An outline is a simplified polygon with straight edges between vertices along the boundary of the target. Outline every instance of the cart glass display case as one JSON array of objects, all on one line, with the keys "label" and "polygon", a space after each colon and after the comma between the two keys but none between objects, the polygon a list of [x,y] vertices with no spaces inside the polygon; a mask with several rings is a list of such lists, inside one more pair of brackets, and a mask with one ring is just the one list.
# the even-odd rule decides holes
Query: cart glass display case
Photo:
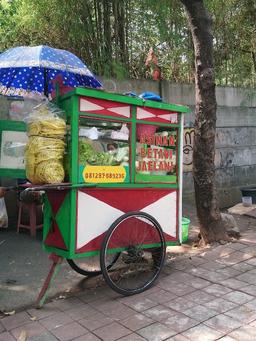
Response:
[{"label": "cart glass display case", "polygon": [[130,183],[130,165],[129,161],[130,149],[130,124],[122,123],[117,120],[97,119],[91,117],[81,116],[79,123],[79,145],[78,149],[79,159],[79,182],[98,183],[117,183],[119,182]]},{"label": "cart glass display case", "polygon": [[37,104],[36,100],[30,99],[29,98],[25,100],[21,97],[5,96],[0,95],[0,177],[17,178],[26,178],[25,169],[25,157],[24,159],[25,149],[28,139],[26,132],[26,125],[24,121],[25,118],[32,109]]},{"label": "cart glass display case", "polygon": [[20,122],[5,120],[0,120],[0,147],[1,145],[0,154],[0,177],[17,178],[25,178],[25,160],[24,156],[25,152],[25,149],[28,139],[26,132],[26,126],[24,122]]}]

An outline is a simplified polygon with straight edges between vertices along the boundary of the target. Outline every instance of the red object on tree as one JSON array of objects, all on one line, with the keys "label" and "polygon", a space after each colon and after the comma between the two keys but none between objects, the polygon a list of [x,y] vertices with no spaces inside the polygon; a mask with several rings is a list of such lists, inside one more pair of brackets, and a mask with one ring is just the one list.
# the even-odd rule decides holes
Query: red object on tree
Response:
[{"label": "red object on tree", "polygon": [[152,74],[153,80],[161,80],[162,78],[162,76],[160,68],[157,66],[156,69],[153,70]]},{"label": "red object on tree", "polygon": [[152,76],[153,80],[160,80],[162,79],[161,70],[158,64],[158,60],[157,57],[154,52],[153,48],[151,47],[148,54],[145,62],[145,66],[151,69]]}]

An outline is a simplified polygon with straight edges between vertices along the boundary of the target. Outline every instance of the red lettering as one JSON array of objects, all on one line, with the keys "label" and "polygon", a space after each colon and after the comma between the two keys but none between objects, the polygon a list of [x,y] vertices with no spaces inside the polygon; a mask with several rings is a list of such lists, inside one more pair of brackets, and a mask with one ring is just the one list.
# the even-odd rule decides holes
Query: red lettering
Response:
[{"label": "red lettering", "polygon": [[159,166],[158,170],[161,171],[165,171],[164,167],[163,166],[163,162],[161,162],[163,161],[159,162]]},{"label": "red lettering", "polygon": [[164,158],[167,159],[169,158],[169,153],[168,149],[165,149],[163,153],[164,153]]},{"label": "red lettering", "polygon": [[138,161],[138,166],[136,168],[137,171],[140,171],[141,169],[141,161]]},{"label": "red lettering", "polygon": [[171,135],[170,134],[169,141],[169,146],[174,146],[175,144],[175,140],[173,136]]},{"label": "red lettering", "polygon": [[167,136],[164,136],[163,138],[162,145],[164,146],[168,146],[168,140]]},{"label": "red lettering", "polygon": [[145,148],[141,148],[140,151],[140,155],[142,158],[146,157],[146,149]]},{"label": "red lettering", "polygon": [[153,151],[154,158],[157,158],[158,156],[158,149],[156,148],[154,148]]},{"label": "red lettering", "polygon": [[141,162],[142,166],[141,164],[141,170],[143,171],[147,171],[147,165],[145,161]]},{"label": "red lettering", "polygon": [[148,169],[149,171],[153,171],[154,170],[153,167],[153,161],[149,161],[148,164]]},{"label": "red lettering", "polygon": [[155,135],[155,143],[156,145],[160,145],[161,147],[162,143],[162,136],[158,135]]},{"label": "red lettering", "polygon": [[158,158],[161,159],[163,158],[163,149],[159,149],[158,152]]},{"label": "red lettering", "polygon": [[152,149],[150,148],[147,149],[147,154],[148,158],[152,158]]},{"label": "red lettering", "polygon": [[171,162],[166,162],[165,167],[167,169],[164,169],[168,172],[172,171],[173,169],[173,163]]},{"label": "red lettering", "polygon": [[148,144],[155,144],[155,142],[154,135],[149,135],[148,138]]}]

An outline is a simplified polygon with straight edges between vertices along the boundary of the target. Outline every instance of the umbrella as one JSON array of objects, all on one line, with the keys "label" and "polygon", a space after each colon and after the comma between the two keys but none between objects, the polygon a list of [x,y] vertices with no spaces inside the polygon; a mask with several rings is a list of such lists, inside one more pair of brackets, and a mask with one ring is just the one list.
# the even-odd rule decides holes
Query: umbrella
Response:
[{"label": "umbrella", "polygon": [[12,48],[0,54],[0,94],[7,95],[14,95],[23,96],[30,93],[43,94],[47,95],[51,93],[54,85],[52,81],[57,75],[62,78],[65,86],[72,87],[83,86],[95,88],[102,88],[101,84],[90,71],[84,63],[76,56],[69,51],[57,49],[42,45],[40,46],[28,47],[24,46]]}]

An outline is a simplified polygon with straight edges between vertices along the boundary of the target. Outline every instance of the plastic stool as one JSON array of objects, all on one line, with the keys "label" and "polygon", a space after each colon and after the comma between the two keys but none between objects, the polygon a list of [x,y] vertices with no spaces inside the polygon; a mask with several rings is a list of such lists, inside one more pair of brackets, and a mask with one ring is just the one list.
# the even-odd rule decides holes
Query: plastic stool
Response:
[{"label": "plastic stool", "polygon": [[[42,209],[42,205],[41,204],[31,203],[25,203],[19,200],[18,224],[17,225],[17,233],[19,233],[20,228],[23,228],[31,230],[30,231],[31,236],[36,237],[36,231],[38,228],[42,228],[43,224],[37,225],[36,226],[37,211],[37,207],[39,207],[39,205]],[[24,208],[28,210],[29,214],[29,223],[28,225],[24,224],[21,223],[22,212]]]}]

